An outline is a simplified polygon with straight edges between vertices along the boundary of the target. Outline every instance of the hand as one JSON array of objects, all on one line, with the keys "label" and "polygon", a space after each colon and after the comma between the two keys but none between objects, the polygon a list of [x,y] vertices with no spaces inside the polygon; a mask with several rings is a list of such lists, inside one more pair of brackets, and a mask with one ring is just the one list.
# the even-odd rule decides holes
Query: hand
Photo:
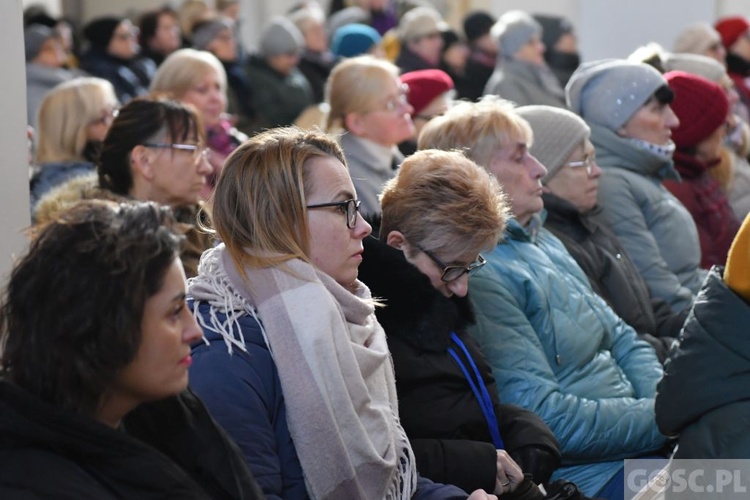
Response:
[{"label": "hand", "polygon": [[497,450],[497,470],[495,490],[494,493],[498,495],[514,491],[523,480],[524,476],[523,472],[516,462],[511,458],[505,450]]},{"label": "hand", "polygon": [[490,494],[479,488],[470,494],[467,500],[498,500],[496,495]]}]

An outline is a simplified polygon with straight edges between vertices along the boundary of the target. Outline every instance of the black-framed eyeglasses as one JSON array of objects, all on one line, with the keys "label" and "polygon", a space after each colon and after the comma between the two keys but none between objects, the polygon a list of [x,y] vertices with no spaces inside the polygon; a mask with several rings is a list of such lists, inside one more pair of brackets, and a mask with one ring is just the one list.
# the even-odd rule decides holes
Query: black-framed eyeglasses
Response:
[{"label": "black-framed eyeglasses", "polygon": [[153,148],[163,148],[173,149],[192,152],[194,162],[198,162],[200,158],[207,160],[210,149],[200,145],[194,144],[168,143],[145,143],[141,146]]},{"label": "black-framed eyeglasses", "polygon": [[308,209],[313,209],[331,207],[337,207],[346,217],[346,224],[349,229],[353,229],[357,222],[357,215],[360,209],[361,201],[353,199],[348,199],[340,202],[334,202],[310,205],[305,206]]},{"label": "black-framed eyeglasses", "polygon": [[585,155],[583,159],[578,161],[572,161],[565,164],[568,166],[574,168],[585,167],[586,171],[589,176],[592,175],[594,165],[596,161],[596,153],[590,153]]},{"label": "black-framed eyeglasses", "polygon": [[470,275],[485,265],[486,261],[481,254],[478,255],[477,260],[471,263],[467,266],[446,265],[431,252],[421,247],[420,245],[414,244],[414,246],[425,254],[436,264],[442,269],[441,280],[444,282],[450,282],[455,280],[466,274]]}]

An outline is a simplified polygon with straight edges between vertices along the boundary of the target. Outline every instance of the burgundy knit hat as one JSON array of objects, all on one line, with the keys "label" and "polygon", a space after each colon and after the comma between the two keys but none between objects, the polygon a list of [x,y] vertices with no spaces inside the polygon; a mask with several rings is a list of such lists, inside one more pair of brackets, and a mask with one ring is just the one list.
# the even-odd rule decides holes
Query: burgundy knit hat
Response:
[{"label": "burgundy knit hat", "polygon": [[436,98],[442,94],[454,88],[454,83],[449,75],[443,71],[438,69],[428,69],[409,72],[402,74],[400,80],[409,87],[408,99],[409,103],[414,109],[414,115],[418,114]]},{"label": "burgundy knit hat", "polygon": [[715,26],[716,31],[718,31],[721,37],[723,46],[728,49],[750,28],[750,24],[746,18],[742,16],[732,16],[720,19]]},{"label": "burgundy knit hat", "polygon": [[729,104],[725,91],[717,84],[699,76],[681,71],[672,71],[665,74],[664,76],[675,96],[670,105],[680,121],[679,127],[672,130],[672,139],[680,150],[695,146],[708,137],[726,121],[729,108]]}]

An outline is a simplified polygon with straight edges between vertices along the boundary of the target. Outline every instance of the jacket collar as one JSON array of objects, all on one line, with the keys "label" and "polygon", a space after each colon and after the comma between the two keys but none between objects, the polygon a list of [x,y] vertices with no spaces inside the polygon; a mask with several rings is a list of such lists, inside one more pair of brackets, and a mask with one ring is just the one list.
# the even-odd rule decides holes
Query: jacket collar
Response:
[{"label": "jacket collar", "polygon": [[395,337],[423,350],[442,352],[450,345],[450,332],[464,330],[469,324],[474,323],[474,314],[467,297],[445,297],[432,286],[429,279],[405,259],[403,252],[388,245],[372,237],[364,239],[364,259],[359,269],[359,279],[369,287],[373,296],[382,300],[385,306],[376,308],[376,316],[389,337]]},{"label": "jacket collar", "polygon": [[601,167],[616,167],[631,171],[646,176],[656,177],[663,180],[668,179],[680,180],[672,161],[666,161],[661,157],[645,149],[639,148],[629,140],[618,135],[607,128],[594,123],[588,123],[591,129],[591,141],[597,150],[597,164]]},{"label": "jacket collar", "polygon": [[579,231],[584,231],[588,233],[595,233],[595,225],[590,215],[601,210],[597,207],[585,214],[581,213],[572,203],[552,193],[545,192],[542,196],[547,217],[545,223],[549,223],[555,226],[563,226],[574,227]]}]

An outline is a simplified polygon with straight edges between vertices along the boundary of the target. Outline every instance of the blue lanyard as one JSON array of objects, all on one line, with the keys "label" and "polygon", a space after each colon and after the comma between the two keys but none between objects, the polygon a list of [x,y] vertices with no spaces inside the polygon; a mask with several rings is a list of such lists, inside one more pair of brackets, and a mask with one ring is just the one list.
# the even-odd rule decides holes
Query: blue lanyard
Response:
[{"label": "blue lanyard", "polygon": [[504,444],[501,438],[496,417],[491,399],[482,378],[472,357],[469,353],[464,344],[456,334],[452,331],[451,336],[452,341],[460,347],[471,366],[478,382],[476,384],[471,376],[465,364],[459,357],[453,347],[448,347],[448,352],[457,363],[467,380],[479,404],[489,428],[493,443],[496,449],[504,449]]}]

